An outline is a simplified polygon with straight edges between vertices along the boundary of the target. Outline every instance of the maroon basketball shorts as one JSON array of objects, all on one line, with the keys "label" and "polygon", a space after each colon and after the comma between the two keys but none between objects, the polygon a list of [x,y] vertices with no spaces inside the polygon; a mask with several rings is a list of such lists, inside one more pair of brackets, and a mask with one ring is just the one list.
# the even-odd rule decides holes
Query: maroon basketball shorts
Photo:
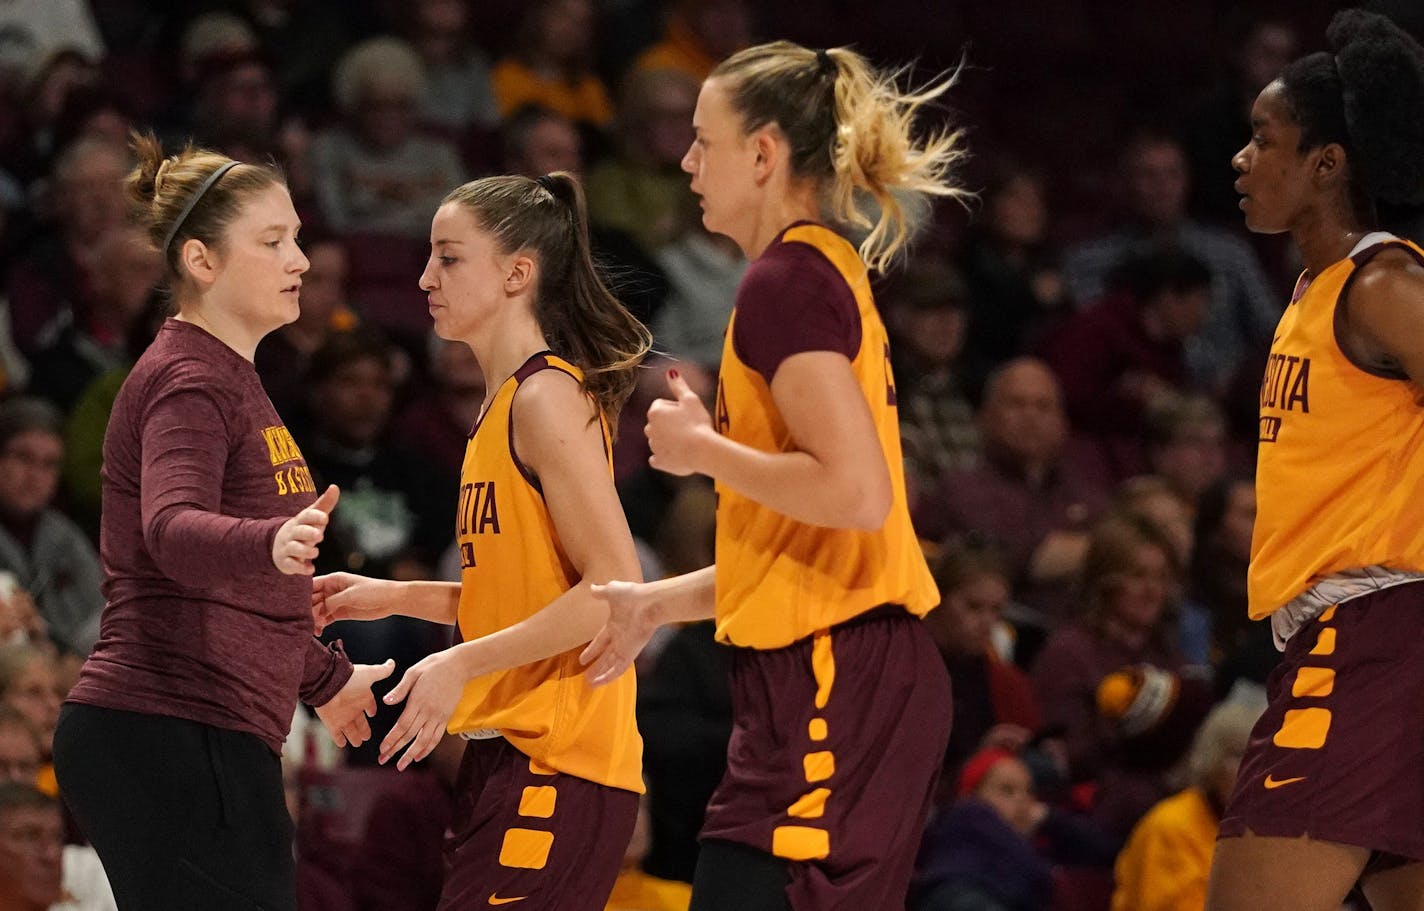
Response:
[{"label": "maroon basketball shorts", "polygon": [[788,898],[793,911],[873,911],[903,907],[909,880],[948,736],[952,708],[948,674],[922,622],[897,606],[883,606],[809,638],[776,650],[737,649],[731,661],[734,719],[726,774],[711,800],[701,838],[740,843],[790,861]]},{"label": "maroon basketball shorts", "polygon": [[445,841],[445,879],[439,911],[462,911],[512,905],[520,911],[602,911],[616,878],[637,817],[639,798],[636,793],[602,785],[539,766],[501,737],[469,742],[457,778],[451,826]]},{"label": "maroon basketball shorts", "polygon": [[1268,681],[1269,707],[1254,729],[1219,832],[1222,837],[1238,836],[1247,830],[1259,835],[1309,838],[1360,847],[1405,860],[1424,860],[1424,583],[1412,582],[1373,592],[1332,607],[1299,630],[1289,641],[1283,659]]}]

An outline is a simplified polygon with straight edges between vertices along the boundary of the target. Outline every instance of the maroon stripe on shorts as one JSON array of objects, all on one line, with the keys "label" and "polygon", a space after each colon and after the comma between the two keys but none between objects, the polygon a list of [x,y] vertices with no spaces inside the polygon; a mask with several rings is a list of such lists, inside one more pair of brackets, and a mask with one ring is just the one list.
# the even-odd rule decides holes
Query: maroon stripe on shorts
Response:
[{"label": "maroon stripe on shorts", "polygon": [[465,751],[455,787],[455,806],[445,844],[445,881],[439,911],[460,911],[510,904],[522,911],[602,911],[613,886],[636,821],[639,795],[541,767],[502,738],[471,741]]},{"label": "maroon stripe on shorts", "polygon": [[711,800],[701,837],[742,843],[792,861],[788,898],[794,911],[864,910],[902,907],[935,780],[948,739],[952,703],[946,669],[921,621],[899,608],[886,607],[860,616],[819,636],[776,650],[736,649],[732,658],[734,721],[726,775]]},{"label": "maroon stripe on shorts", "polygon": [[1310,838],[1360,847],[1413,860],[1424,860],[1424,584],[1414,581],[1348,600],[1308,623],[1291,638],[1281,663],[1268,681],[1268,708],[1254,729],[1220,828],[1220,837],[1235,837],[1249,830],[1257,835]]}]

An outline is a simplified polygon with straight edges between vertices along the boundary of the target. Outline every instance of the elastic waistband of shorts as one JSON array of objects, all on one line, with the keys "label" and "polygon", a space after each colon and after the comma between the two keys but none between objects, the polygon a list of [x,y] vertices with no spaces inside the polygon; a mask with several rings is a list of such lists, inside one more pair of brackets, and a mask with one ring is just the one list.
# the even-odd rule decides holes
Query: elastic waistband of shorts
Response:
[{"label": "elastic waistband of shorts", "polygon": [[[878,621],[902,619],[915,619],[905,606],[895,603],[885,603],[865,611],[828,628],[831,633],[840,632]],[[800,638],[777,649],[762,649],[746,646],[730,646],[736,650],[750,653],[761,652],[772,652],[801,647],[811,644],[820,632]]]}]

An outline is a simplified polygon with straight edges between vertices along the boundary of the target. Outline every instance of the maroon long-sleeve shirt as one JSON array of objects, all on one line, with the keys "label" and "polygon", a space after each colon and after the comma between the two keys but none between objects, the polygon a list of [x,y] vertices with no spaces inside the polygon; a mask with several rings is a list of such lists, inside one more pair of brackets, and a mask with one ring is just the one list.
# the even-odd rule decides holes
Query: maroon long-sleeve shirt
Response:
[{"label": "maroon long-sleeve shirt", "polygon": [[305,461],[263,390],[253,365],[206,331],[186,322],[168,320],[125,382],[116,400],[105,437],[100,551],[106,601],[97,644],[68,697],[71,702],[172,716],[257,735],[276,752],[286,737],[297,699],[319,706],[332,699],[353,673],[349,659],[312,637],[309,576],[280,574],[272,560],[272,543],[280,525],[316,499]]}]

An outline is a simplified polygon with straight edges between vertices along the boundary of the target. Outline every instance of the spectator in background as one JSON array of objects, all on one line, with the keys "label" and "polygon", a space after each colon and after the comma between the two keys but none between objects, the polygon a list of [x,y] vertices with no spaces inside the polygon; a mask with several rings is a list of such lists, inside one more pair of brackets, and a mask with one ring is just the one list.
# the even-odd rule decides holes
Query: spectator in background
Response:
[{"label": "spectator in background", "polygon": [[1112,911],[1201,911],[1205,907],[1208,879],[1220,817],[1232,790],[1251,729],[1264,707],[1259,698],[1243,697],[1225,701],[1212,710],[1197,732],[1188,757],[1188,787],[1155,806],[1135,827],[1115,866],[1116,888],[1113,895]]},{"label": "spectator in background", "polygon": [[1182,499],[1167,480],[1159,476],[1147,474],[1130,478],[1118,485],[1113,495],[1113,511],[1136,517],[1153,525],[1172,546],[1174,558],[1180,568],[1190,564],[1193,545],[1192,507]]},{"label": "spectator in background", "polygon": [[100,590],[101,574],[98,556],[78,525],[51,506],[57,492],[64,455],[61,415],[50,405],[33,399],[12,399],[0,405],[0,568],[10,571],[33,599],[50,637],[64,649],[80,657],[88,654],[97,638],[99,616],[105,602]]},{"label": "spectator in background", "polygon": [[1144,444],[1148,470],[1165,480],[1194,516],[1203,493],[1223,477],[1227,469],[1226,421],[1221,408],[1211,399],[1196,394],[1182,397],[1168,397],[1156,403],[1146,414]]},{"label": "spectator in background", "polygon": [[1052,885],[1050,864],[1035,851],[1031,840],[1049,809],[1034,796],[1031,772],[1026,764],[1013,753],[998,747],[978,752],[959,777],[957,793],[961,800],[945,813],[934,819],[928,828],[919,863],[919,889],[923,896],[912,904],[916,911],[953,911],[969,907],[989,911],[1028,911],[1048,906]]},{"label": "spectator in background", "polygon": [[454,808],[456,784],[466,741],[457,735],[446,734],[423,763],[389,782],[367,816],[367,826],[356,849],[351,880],[353,911],[436,911],[443,881],[443,842]]},{"label": "spectator in background", "polygon": [[6,151],[5,158],[12,169],[24,179],[39,178],[48,170],[54,155],[59,149],[58,125],[63,112],[73,97],[93,88],[100,81],[97,59],[89,57],[72,47],[64,47],[51,53],[26,80],[22,111],[18,112],[22,122],[23,139]]},{"label": "spectator in background", "polygon": [[[987,379],[979,417],[984,457],[975,469],[950,473],[937,489],[921,497],[915,513],[917,533],[931,541],[974,531],[1001,547],[1009,565],[1016,599],[1031,610],[1013,619],[1020,624],[1018,661],[1025,662],[1045,631],[1066,620],[1075,604],[1071,590],[1088,548],[1088,530],[1109,499],[1108,485],[1093,460],[1081,452],[1069,452],[1069,427],[1057,381],[1042,362],[1024,357],[1001,365]],[[1026,627],[1038,627],[1038,638],[1033,642]]]},{"label": "spectator in background", "polygon": [[345,121],[317,136],[312,151],[318,202],[326,223],[333,231],[390,234],[415,240],[427,238],[429,220],[448,187],[462,182],[463,170],[456,150],[448,141],[419,135],[414,127],[417,108],[428,87],[422,61],[407,43],[393,38],[374,38],[355,46],[342,57],[333,77],[333,91]]},{"label": "spectator in background", "polygon": [[409,11],[402,5],[402,22],[407,38],[424,65],[427,78],[426,89],[417,105],[421,121],[456,134],[472,127],[490,130],[499,124],[499,111],[492,84],[489,61],[471,36],[469,0],[416,0]]},{"label": "spectator in background", "polygon": [[752,44],[750,11],[744,0],[677,0],[671,6],[662,38],[636,58],[632,67],[633,72],[648,70],[673,70],[683,73],[697,85],[707,78],[716,64]]},{"label": "spectator in background", "polygon": [[595,26],[595,10],[590,0],[538,0],[526,7],[515,52],[499,61],[493,70],[492,78],[501,116],[505,118],[529,104],[547,108],[575,122],[585,131],[585,139],[595,136],[611,124],[614,112],[608,91],[593,69]]},{"label": "spectator in background", "polygon": [[1068,412],[1077,430],[1094,435],[1102,442],[1116,476],[1126,477],[1144,470],[1141,443],[1146,413],[1167,399],[1185,394],[1192,385],[1186,354],[1187,341],[1195,337],[1210,313],[1211,274],[1204,264],[1185,252],[1163,249],[1129,260],[1119,272],[1114,293],[1072,316],[1042,343],[1042,354],[1062,383]]},{"label": "spectator in background", "polygon": [[559,171],[581,174],[584,166],[583,143],[577,128],[571,119],[548,108],[530,104],[522,107],[504,120],[501,131],[504,167],[507,172],[527,176],[538,176]]},{"label": "spectator in background", "polygon": [[1100,770],[1109,743],[1097,719],[1096,696],[1100,682],[1110,673],[1125,666],[1145,663],[1174,673],[1182,665],[1176,645],[1176,623],[1171,601],[1180,571],[1173,545],[1150,523],[1132,516],[1111,516],[1094,527],[1083,569],[1081,617],[1053,632],[1033,664],[1032,677],[1046,726],[1065,732],[1070,778],[1075,781],[1093,780]]},{"label": "spectator in background", "polygon": [[105,46],[97,24],[86,0],[9,0],[0,6],[0,33],[5,34],[0,56],[0,82],[22,82],[37,72],[56,52],[69,48],[78,52],[88,61],[97,62],[105,56]]},{"label": "spectator in background", "polygon": [[24,715],[9,705],[0,705],[0,781],[38,786],[42,760],[38,739],[32,725]]},{"label": "spectator in background", "polygon": [[894,343],[896,392],[908,495],[912,503],[922,494],[938,488],[947,472],[973,470],[980,458],[981,443],[970,392],[979,385],[975,363],[965,350],[968,292],[959,274],[946,262],[920,256],[895,277],[885,295],[886,319]]},{"label": "spectator in background", "polygon": [[458,478],[464,459],[466,444],[477,419],[487,391],[486,381],[478,362],[468,345],[441,339],[432,332],[429,338],[429,384],[420,395],[403,407],[397,420],[395,437],[412,451],[422,453],[439,471]]},{"label": "spectator in background", "polygon": [[1188,751],[1193,735],[1212,704],[1211,686],[1206,681],[1142,662],[1107,674],[1096,690],[1097,721],[1104,745],[1099,768],[1090,786],[1078,789],[1077,796],[1090,806],[1090,816],[1119,849],[1135,825],[1157,802],[1170,795],[1179,782],[1173,775]]},{"label": "spectator in background", "polygon": [[[658,350],[714,370],[721,358],[725,327],[732,308],[736,287],[747,267],[744,255],[727,238],[707,232],[679,162],[692,140],[692,113],[699,87],[680,72],[664,69],[634,71],[624,85],[618,119],[619,144],[615,154],[593,168],[588,181],[590,213],[602,236],[628,237],[666,279],[666,305],[649,315]],[[650,272],[647,284],[657,280]]]},{"label": "spectator in background", "polygon": [[301,115],[325,113],[330,107],[329,77],[342,53],[352,44],[354,38],[371,30],[374,23],[367,21],[364,3],[350,3],[345,0],[229,0],[221,5],[235,10],[252,29],[264,57],[273,62],[277,88],[284,102]]},{"label": "spectator in background", "polygon": [[31,365],[30,389],[68,413],[92,380],[128,361],[127,338],[134,322],[141,316],[163,275],[162,260],[139,227],[122,224],[110,229],[97,240],[91,294],[84,310],[65,309],[42,330]]},{"label": "spectator in background", "polygon": [[[506,121],[502,129],[504,172],[534,178],[561,170],[580,176],[584,169],[584,140],[572,119],[547,108],[532,105],[522,108]],[[589,227],[594,256],[610,288],[635,317],[646,325],[655,320],[669,294],[668,279],[658,264],[639,245],[632,235],[621,230],[592,223]],[[635,413],[638,409],[629,407],[623,414]]]},{"label": "spectator in background", "polygon": [[643,70],[632,73],[623,86],[616,123],[617,143],[614,155],[593,167],[588,176],[588,201],[594,222],[632,235],[645,252],[653,253],[688,228],[688,213],[697,207],[679,163],[693,139],[692,118],[699,85],[679,72],[668,70]]},{"label": "spectator in background", "polygon": [[271,64],[254,50],[234,50],[229,52],[210,54],[202,58],[197,71],[190,133],[196,142],[219,150],[238,160],[261,164],[269,159],[282,157],[280,135],[280,100]]},{"label": "spectator in background", "polygon": [[124,145],[136,124],[136,112],[118,87],[105,82],[101,84],[86,84],[67,94],[54,126],[54,149],[65,149],[81,138],[99,138],[117,145]]},{"label": "spectator in background", "polygon": [[258,79],[234,80],[239,91],[238,105],[247,116],[241,119],[251,121],[254,111],[266,111],[269,118],[275,118],[276,97],[270,72],[263,63],[257,37],[246,21],[233,13],[214,11],[199,15],[185,26],[177,40],[176,87],[161,104],[154,117],[162,134],[176,143],[195,135],[200,121],[212,122],[216,116],[202,109],[219,101],[210,90],[220,74],[236,69],[239,62],[255,62],[259,70]]},{"label": "spectator in background", "polygon": [[192,89],[196,86],[205,60],[214,57],[257,53],[259,49],[257,37],[251,27],[241,17],[226,12],[214,11],[200,15],[192,20],[183,31],[179,45],[179,74],[184,88]]},{"label": "spectator in background", "polygon": [[1183,605],[1183,646],[1189,661],[1214,666],[1217,693],[1224,696],[1239,679],[1263,685],[1280,659],[1268,625],[1251,622],[1248,613],[1247,578],[1256,511],[1255,481],[1249,476],[1229,476],[1218,481],[1201,496],[1195,520],[1193,553],[1188,575],[1187,596]]},{"label": "spectator in background", "polygon": [[1240,147],[1243,125],[1249,123],[1251,108],[1258,94],[1296,57],[1300,39],[1293,24],[1278,16],[1264,16],[1241,7],[1225,16],[1224,38],[1230,51],[1223,56],[1226,67],[1217,83],[1189,116],[1183,136],[1185,151],[1190,162],[1192,207],[1199,216],[1210,221],[1237,225],[1240,215],[1239,196],[1232,188],[1230,161]]},{"label": "spectator in background", "polygon": [[1258,261],[1246,241],[1224,230],[1198,224],[1185,214],[1190,181],[1184,153],[1178,141],[1160,134],[1141,133],[1127,142],[1122,163],[1123,192],[1128,208],[1126,221],[1119,230],[1069,249],[1063,257],[1063,277],[1072,298],[1080,304],[1090,304],[1110,292],[1112,275],[1130,259],[1155,249],[1176,248],[1203,264],[1207,275],[1208,303],[1204,317],[1183,339],[1190,378],[1202,388],[1219,392],[1229,382],[1244,355],[1269,339],[1280,313]]},{"label": "spectator in background", "polygon": [[1109,843],[1085,823],[1038,800],[1031,771],[1015,751],[988,746],[972,755],[957,778],[957,801],[932,819],[921,847],[911,908],[915,911],[1037,911],[1051,906],[1054,863],[1102,864],[1112,856]]},{"label": "spectator in background", "polygon": [[126,339],[123,362],[95,378],[78,396],[65,422],[65,462],[63,470],[64,499],[68,513],[95,543],[98,539],[101,498],[101,477],[103,440],[114,401],[133,364],[153,340],[167,316],[170,304],[166,294],[156,293],[149,297],[142,311],[130,324]]},{"label": "spectator in background", "polygon": [[1049,218],[1045,177],[1039,172],[1011,162],[996,166],[982,194],[982,202],[973,223],[960,266],[968,292],[968,348],[991,367],[1031,349],[1045,322],[1066,305],[1064,286],[1055,260],[1046,248]]},{"label": "spectator in background", "polygon": [[6,781],[0,784],[0,906],[9,911],[115,911],[116,903],[98,858],[92,848],[64,844],[61,806],[53,796],[44,794],[31,785]]},{"label": "spectator in background", "polygon": [[449,494],[458,485],[426,467],[414,472],[409,467],[425,461],[388,436],[396,388],[391,349],[384,339],[370,331],[335,333],[311,357],[306,380],[312,424],[303,448],[319,487],[334,483],[342,489],[341,510],[333,513],[317,562],[318,572],[357,571],[379,578],[429,579],[436,561],[453,535],[454,512]]},{"label": "spectator in background", "polygon": [[935,564],[934,574],[942,596],[941,606],[924,619],[953,681],[954,719],[945,756],[945,781],[952,786],[958,779],[962,764],[978,750],[992,746],[1018,753],[1027,745],[1041,727],[1041,715],[1031,683],[1023,672],[1003,658],[995,648],[994,637],[1010,595],[1008,567],[996,550],[972,542],[950,542]]},{"label": "spectator in background", "polygon": [[736,288],[746,271],[748,264],[741,251],[724,236],[705,231],[697,217],[689,217],[684,230],[654,253],[653,259],[666,277],[667,298],[651,325],[658,350],[678,359],[685,359],[714,374],[721,360],[726,327],[732,311]]},{"label": "spectator in background", "polygon": [[55,667],[48,649],[28,642],[13,642],[0,645],[0,703],[13,709],[26,719],[39,746],[41,755],[40,788],[50,793],[57,793],[51,762],[54,736],[62,695],[58,690]]},{"label": "spectator in background", "polygon": [[53,224],[40,234],[11,270],[7,288],[12,338],[22,353],[34,353],[44,328],[66,310],[84,312],[93,294],[100,240],[110,231],[123,225],[127,213],[120,183],[132,164],[126,148],[100,138],[85,137],[77,140],[57,156],[52,173],[49,202]]},{"label": "spectator in background", "polygon": [[290,427],[303,427],[307,424],[306,377],[312,355],[323,346],[332,333],[350,331],[356,327],[359,318],[349,305],[349,258],[346,248],[337,237],[314,227],[303,229],[303,247],[311,266],[302,278],[300,314],[297,319],[267,336],[259,345],[253,361],[266,391],[278,413]]}]

